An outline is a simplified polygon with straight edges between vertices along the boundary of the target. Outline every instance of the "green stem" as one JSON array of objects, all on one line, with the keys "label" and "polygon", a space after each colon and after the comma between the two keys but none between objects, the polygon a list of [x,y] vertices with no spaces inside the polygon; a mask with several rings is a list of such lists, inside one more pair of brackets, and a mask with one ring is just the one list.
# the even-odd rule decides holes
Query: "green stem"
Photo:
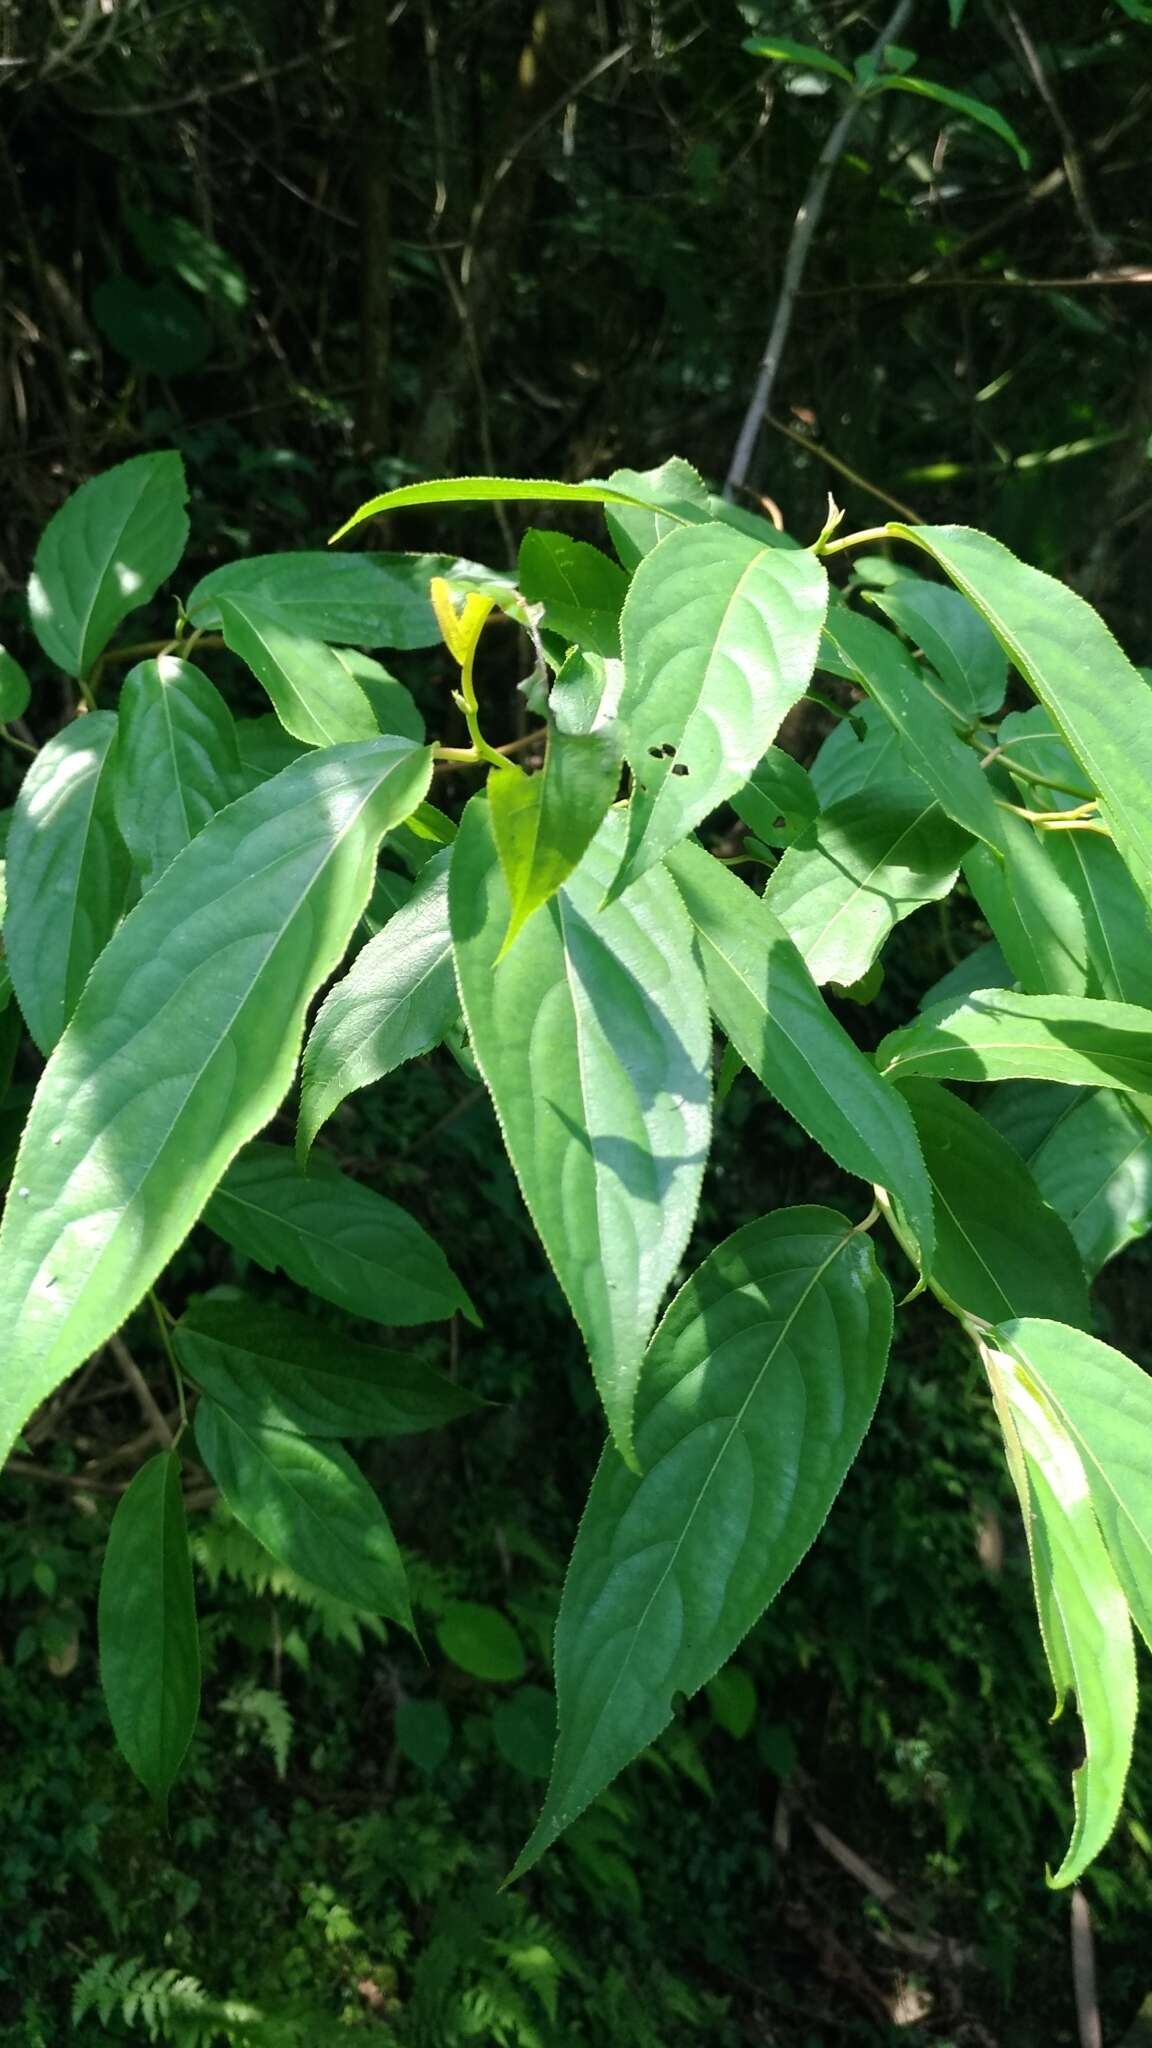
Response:
[{"label": "green stem", "polygon": [[174,1449],[188,1425],[188,1416],[184,1377],[175,1353],[169,1332],[174,1320],[153,1289],[149,1291],[149,1301],[153,1310],[159,1333],[161,1344],[174,1379],[181,1421],[174,1440]]}]

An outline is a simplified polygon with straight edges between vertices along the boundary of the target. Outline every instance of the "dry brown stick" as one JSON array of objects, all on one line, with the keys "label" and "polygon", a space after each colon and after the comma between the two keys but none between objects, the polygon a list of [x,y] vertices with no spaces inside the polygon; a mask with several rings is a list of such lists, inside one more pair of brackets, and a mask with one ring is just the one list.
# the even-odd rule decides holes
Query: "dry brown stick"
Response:
[{"label": "dry brown stick", "polygon": [[827,448],[801,434],[770,415],[766,421],[770,427],[828,465],[865,492],[888,505],[913,524],[927,523],[922,515],[886,490],[874,484]]},{"label": "dry brown stick", "polygon": [[145,1419],[150,1425],[153,1437],[165,1448],[171,1448],[174,1441],[174,1435],[142,1372],[121,1338],[114,1334],[109,1340],[109,1347],[125,1380],[134,1393]]},{"label": "dry brown stick", "polygon": [[1080,2048],[1103,2048],[1103,2034],[1097,1994],[1094,1939],[1089,1905],[1081,1888],[1077,1886],[1072,1892],[1070,1918],[1071,1955]]},{"label": "dry brown stick", "polygon": [[1096,260],[1101,265],[1112,255],[1112,245],[1100,229],[1093,212],[1082,161],[1075,138],[1028,29],[1009,0],[1005,11],[1024,63],[1047,110],[1060,139],[1063,164],[1071,197]]}]

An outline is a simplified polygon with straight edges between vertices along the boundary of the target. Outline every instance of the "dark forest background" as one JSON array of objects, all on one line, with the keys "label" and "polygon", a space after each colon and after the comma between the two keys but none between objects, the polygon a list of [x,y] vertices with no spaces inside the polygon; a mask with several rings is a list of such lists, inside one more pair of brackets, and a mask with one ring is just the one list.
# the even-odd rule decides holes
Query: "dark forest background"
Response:
[{"label": "dark forest background", "polygon": [[[389,1162],[394,1187],[432,1224],[486,1315],[460,1366],[499,1406],[488,1419],[379,1464],[430,1627],[430,1661],[273,1573],[217,1512],[196,1539],[210,1605],[208,1714],[165,1834],[113,1754],[94,1672],[92,1604],[106,1517],[141,1419],[118,1386],[94,1391],[77,1440],[45,1447],[58,1483],[8,1482],[1,1531],[0,2042],[19,2048],[144,2039],[291,2048],[354,2036],[427,2048],[917,2043],[966,2048],[1137,2043],[1152,1976],[1152,1757],[1138,1757],[1125,1823],[1087,1886],[1104,2034],[1077,2020],[1066,1899],[1045,1892],[1043,1868],[1058,1859],[1076,1726],[1050,1728],[1023,1553],[989,1417],[966,1358],[930,1311],[910,1313],[875,1430],[817,1549],[745,1648],[737,1680],[702,1699],[514,1894],[497,1892],[546,1769],[549,1623],[600,1434],[573,1330],[529,1236],[481,1094],[444,1052],[342,1112],[342,1143]],[[719,489],[728,470],[811,177],[843,101],[828,73],[746,54],[753,32],[809,43],[849,64],[872,47],[890,10],[828,0],[237,0],[0,0],[0,636],[35,670],[22,593],[38,529],[77,482],[144,448],[178,446],[194,489],[188,580],[233,555],[316,545],[373,489],[459,471],[580,478],[684,455]],[[868,102],[836,162],[744,496],[810,540],[833,491],[855,527],[901,512],[980,525],[1097,603],[1138,663],[1152,660],[1148,131],[1152,100],[1152,5],[920,0],[899,10],[899,39],[923,76],[998,109],[1029,151],[1027,166],[987,127],[902,91]],[[698,1249],[781,1200],[819,1197],[827,1170],[746,1080],[727,1099]],[[520,528],[485,507],[399,515],[374,545],[447,548],[506,566]],[[503,1672],[462,1667],[435,1650],[435,1619],[461,1598],[500,1610],[521,1646]],[[1104,1276],[1104,1313],[1133,1355],[1152,1361],[1148,1254],[1133,1247]],[[947,967],[957,940],[929,910],[901,930],[888,975],[895,1002]],[[413,679],[435,703],[433,655],[412,658]],[[508,652],[506,719],[517,717],[517,656]]]}]

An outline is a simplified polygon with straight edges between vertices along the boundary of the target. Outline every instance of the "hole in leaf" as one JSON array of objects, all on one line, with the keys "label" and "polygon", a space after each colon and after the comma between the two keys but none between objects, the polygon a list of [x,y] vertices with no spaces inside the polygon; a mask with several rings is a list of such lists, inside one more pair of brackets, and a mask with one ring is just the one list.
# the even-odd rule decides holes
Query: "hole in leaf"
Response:
[{"label": "hole in leaf", "polygon": [[684,777],[688,775],[690,771],[688,765],[681,763],[674,763],[671,769],[671,773],[677,776]]}]

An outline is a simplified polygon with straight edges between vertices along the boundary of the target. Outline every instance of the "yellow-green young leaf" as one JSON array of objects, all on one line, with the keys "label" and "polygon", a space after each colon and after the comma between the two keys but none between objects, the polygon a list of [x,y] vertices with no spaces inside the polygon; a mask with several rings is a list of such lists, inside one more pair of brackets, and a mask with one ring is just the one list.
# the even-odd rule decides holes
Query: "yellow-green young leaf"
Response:
[{"label": "yellow-green young leaf", "polygon": [[868,597],[923,653],[935,672],[934,687],[956,718],[969,725],[1002,707],[1007,689],[1007,662],[1003,651],[980,613],[960,592],[949,586],[909,577]]},{"label": "yellow-green young leaf", "polygon": [[368,1613],[383,1615],[411,1631],[413,1623],[406,1572],[393,1532],[378,1497],[347,1453],[337,1443],[320,1443],[234,1415],[203,1395],[196,1410],[195,1437],[203,1461],[236,1519],[278,1562],[324,1592]]},{"label": "yellow-green young leaf", "polygon": [[74,1016],[39,1084],[23,1139],[0,1233],[0,1324],[6,1336],[0,1390],[0,1455],[6,1455],[31,1411],[123,1321],[187,1233],[234,1153],[275,1111],[292,1077],[309,1000],[338,963],[369,895],[380,836],[419,801],[430,776],[430,754],[395,738],[306,757],[211,820],[132,911],[94,967]]},{"label": "yellow-green young leaf", "polygon": [[118,1505],[109,1532],[100,1585],[98,1623],[101,1681],[117,1744],[135,1775],[155,1799],[163,1803],[180,1769],[195,1728],[199,1707],[201,1674],[193,1579],[182,1496],[180,1459],[167,1450],[150,1459],[138,1472]]},{"label": "yellow-green young leaf", "polygon": [[1152,1647],[1152,1377],[1122,1353],[1082,1331],[1045,1319],[1020,1319],[1001,1324],[991,1339],[1026,1374],[1026,1383],[1039,1390],[1080,1457],[1109,1556],[1141,1634]]},{"label": "yellow-green young leaf", "polygon": [[[935,1199],[936,1251],[927,1280],[947,1306],[993,1321],[1049,1309],[1068,1322],[1083,1324],[1089,1320],[1087,1288],[1077,1249],[1067,1226],[1046,1201],[1017,1152],[978,1112],[943,1088],[929,1082],[911,1081],[901,1086],[911,1108]],[[897,1217],[900,1235],[904,1234],[903,1218]]]},{"label": "yellow-green young leaf", "polygon": [[490,1682],[514,1683],[523,1675],[526,1665],[523,1647],[513,1626],[500,1611],[490,1606],[473,1602],[457,1602],[448,1607],[437,1629],[437,1637],[441,1650],[453,1662],[472,1675]]},{"label": "yellow-green young leaf", "polygon": [[609,658],[619,655],[619,616],[629,586],[626,571],[598,549],[565,534],[532,529],[524,536],[519,553],[519,586],[526,601],[544,606],[540,625],[583,649]]},{"label": "yellow-green young leaf", "polygon": [[1013,150],[1022,168],[1027,169],[1030,160],[1028,152],[1012,127],[999,111],[981,100],[915,75],[889,73],[876,78],[871,87],[872,91],[897,90],[914,94],[935,102],[988,130]]},{"label": "yellow-green young leaf", "polygon": [[47,743],[30,766],[14,807],[6,854],[7,908],[4,927],[6,955],[16,996],[33,1039],[44,1054],[51,1052],[73,1013],[93,964],[111,937],[123,911],[130,878],[130,861],[115,819],[117,724],[111,712],[97,712],[73,721]]},{"label": "yellow-green young leaf", "polygon": [[891,1292],[877,1268],[871,1244],[834,1211],[799,1207],[747,1225],[714,1251],[677,1294],[651,1341],[636,1402],[636,1450],[642,1477],[629,1470],[611,1445],[606,1449],[584,1514],[566,1581],[554,1646],[560,1727],[552,1776],[541,1818],[515,1869],[519,1876],[672,1719],[677,1695],[691,1695],[715,1675],[794,1569],[819,1532],[871,1420],[885,1370],[892,1323]]},{"label": "yellow-green young leaf", "polygon": [[770,747],[747,782],[732,798],[733,809],[760,841],[769,846],[786,846],[818,816],[820,803],[809,776],[793,758],[778,748]]},{"label": "yellow-green young leaf", "polygon": [[[367,520],[391,511],[418,505],[490,502],[532,502],[637,505],[650,508],[656,500],[655,493],[644,488],[644,480],[637,478],[635,487],[617,488],[614,484],[590,480],[579,483],[533,479],[472,477],[433,480],[402,486],[375,496],[363,504],[331,537],[332,544]],[[668,513],[670,521],[679,515]]]},{"label": "yellow-green young leaf", "polygon": [[988,989],[957,1003],[938,1005],[883,1040],[875,1056],[882,1070],[894,1078],[915,1075],[958,1081],[1049,1080],[1071,1086],[1115,1088],[1141,1099],[1152,1108],[1152,1010],[1095,999],[1021,994],[1011,990]]},{"label": "yellow-green young leaf", "polygon": [[880,706],[896,732],[908,766],[921,778],[952,820],[997,852],[1001,846],[1001,812],[974,750],[957,737],[953,715],[933,693],[927,673],[918,668],[896,637],[878,624],[839,605],[828,617],[827,636],[863,687]]},{"label": "yellow-green young leaf", "polygon": [[827,1008],[795,945],[763,900],[698,845],[687,844],[674,851],[667,864],[696,929],[711,1004],[717,1022],[743,1060],[805,1130],[846,1170],[892,1191],[912,1221],[923,1265],[931,1264],[934,1237],[932,1194],[912,1119],[904,1099],[889,1084],[877,1088],[874,1068]]},{"label": "yellow-green young leaf", "polygon": [[626,855],[610,892],[617,896],[747,782],[791,706],[803,695],[812,673],[827,601],[827,576],[814,555],[761,544],[729,527],[717,523],[674,532],[644,557],[634,576],[621,619],[624,684],[618,715],[633,779]]},{"label": "yellow-green young leaf", "polygon": [[896,923],[951,891],[969,838],[941,809],[925,786],[919,795],[903,780],[895,785],[879,782],[829,807],[788,848],[769,880],[763,899],[797,946],[815,982],[851,986],[867,972]]},{"label": "yellow-green young leaf", "polygon": [[432,577],[470,578],[478,573],[474,565],[441,554],[381,553],[335,554],[321,550],[288,552],[227,563],[198,582],[184,608],[198,629],[215,629],[221,625],[220,598],[255,603],[262,613],[273,616],[285,631],[309,639],[350,647],[413,649],[436,645],[441,638],[427,591]]},{"label": "yellow-green young leaf", "polygon": [[207,677],[188,663],[167,655],[135,666],[125,680],[118,707],[119,740],[114,783],[117,821],[145,890],[149,887],[213,814],[237,798],[245,787],[234,722],[224,701]]},{"label": "yellow-green young leaf", "polygon": [[474,1323],[480,1319],[438,1245],[405,1209],[343,1174],[324,1153],[314,1154],[306,1173],[287,1147],[258,1141],[247,1146],[225,1174],[205,1211],[205,1222],[232,1246],[270,1271],[282,1270],[300,1285],[351,1314],[402,1327],[446,1318],[461,1310]]},{"label": "yellow-green young leaf", "polygon": [[1001,810],[1001,855],[994,854],[983,844],[973,846],[964,860],[964,877],[1012,970],[1013,979],[1028,993],[1083,995],[1088,993],[1092,976],[1083,908],[1051,854],[1048,835],[1041,836],[1028,821]]},{"label": "yellow-green young leaf", "polygon": [[512,1163],[544,1246],[579,1322],[615,1438],[628,1451],[633,1393],[645,1343],[694,1221],[710,1134],[710,1019],[689,922],[669,876],[651,871],[622,901],[602,910],[603,893],[623,850],[624,820],[612,811],[577,869],[497,964],[511,911],[485,799],[470,803],[453,853],[449,896],[458,981],[473,1050],[494,1101]]},{"label": "yellow-green young leaf", "polygon": [[266,1426],[316,1438],[402,1435],[440,1426],[483,1405],[451,1380],[409,1354],[356,1342],[328,1324],[256,1300],[207,1298],[191,1306],[175,1327],[172,1340],[181,1363],[191,1378],[225,1410]]},{"label": "yellow-green young leaf", "polygon": [[1099,796],[1102,814],[1143,895],[1152,901],[1152,809],[1147,800],[1152,780],[1152,692],[1091,606],[1065,585],[1026,564],[992,538],[964,527],[894,527],[890,529],[925,549],[980,610],[1012,660],[1046,708]]},{"label": "yellow-green young leaf", "polygon": [[368,1085],[440,1043],[459,1015],[448,915],[448,849],[421,869],[412,893],[362,949],[348,973],[329,992],[314,1021],[303,1057],[297,1151],[303,1164],[318,1131],[349,1094]]},{"label": "yellow-green young leaf", "polygon": [[531,776],[514,767],[490,776],[487,788],[492,826],[510,900],[510,918],[500,957],[508,950],[530,916],[554,896],[558,888],[576,868],[595,837],[619,790],[622,763],[620,743],[613,723],[591,732],[566,732],[553,717],[549,722],[545,763],[541,772]]},{"label": "yellow-green young leaf", "polygon": [[[1015,1343],[1003,1349],[989,1348],[984,1354],[989,1374],[1010,1414],[1026,1474],[1025,1513],[1029,1520],[1034,1579],[1050,1662],[1060,1695],[1074,1691],[1084,1735],[1086,1759],[1073,1776],[1075,1819],[1068,1851],[1050,1883],[1062,1887],[1073,1883],[1105,1846],[1118,1817],[1131,1758],[1137,1708],[1135,1657],[1127,1602],[1094,1513],[1095,1495],[1074,1441],[1028,1371],[1022,1371]],[[1009,1330],[1058,1330],[1058,1325],[1025,1323],[1006,1326]],[[1087,1346],[1093,1341],[1074,1331],[1059,1331],[1059,1336]],[[993,1333],[993,1347],[1004,1333]]]},{"label": "yellow-green young leaf", "polygon": [[218,606],[225,640],[232,651],[244,661],[264,687],[285,730],[308,746],[325,747],[349,741],[372,739],[379,731],[374,710],[359,682],[333,650],[320,641],[303,638],[281,624],[274,613],[263,609],[248,597],[221,596]]},{"label": "yellow-green young leaf", "polygon": [[8,650],[0,646],[0,722],[7,722],[20,717],[28,706],[31,695],[31,686],[26,673],[22,666]]},{"label": "yellow-green young leaf", "polygon": [[645,473],[624,467],[612,473],[608,485],[623,492],[636,491],[639,498],[628,504],[618,502],[605,504],[605,522],[622,565],[628,573],[634,571],[643,557],[681,524],[700,524],[715,516],[706,484],[692,465],[679,457],[673,457]]},{"label": "yellow-green young leaf", "polygon": [[172,450],[134,457],[83,484],[53,516],[41,537],[28,590],[29,613],[35,634],[48,657],[74,677],[86,674],[122,620],[133,610],[147,603],[177,567],[187,539],[186,488],[181,457]]}]

